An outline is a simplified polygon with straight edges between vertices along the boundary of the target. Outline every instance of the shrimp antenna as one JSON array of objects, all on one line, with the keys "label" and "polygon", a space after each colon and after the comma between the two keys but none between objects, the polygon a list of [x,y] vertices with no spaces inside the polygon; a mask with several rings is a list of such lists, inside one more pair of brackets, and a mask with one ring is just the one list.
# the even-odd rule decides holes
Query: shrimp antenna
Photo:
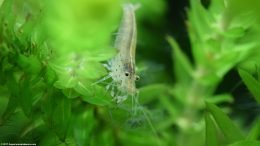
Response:
[{"label": "shrimp antenna", "polygon": [[110,76],[112,75],[108,75],[95,82],[91,84],[92,86],[100,83],[104,83],[104,81],[112,77]]}]

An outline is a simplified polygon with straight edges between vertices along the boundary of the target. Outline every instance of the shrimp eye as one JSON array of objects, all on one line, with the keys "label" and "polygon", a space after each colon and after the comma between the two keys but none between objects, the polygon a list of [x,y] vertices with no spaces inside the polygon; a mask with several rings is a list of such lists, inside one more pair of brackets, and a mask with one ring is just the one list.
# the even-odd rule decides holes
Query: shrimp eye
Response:
[{"label": "shrimp eye", "polygon": [[125,72],[125,76],[129,76],[131,74],[129,72]]},{"label": "shrimp eye", "polygon": [[135,78],[136,82],[137,81],[141,78],[140,77],[136,75]]}]

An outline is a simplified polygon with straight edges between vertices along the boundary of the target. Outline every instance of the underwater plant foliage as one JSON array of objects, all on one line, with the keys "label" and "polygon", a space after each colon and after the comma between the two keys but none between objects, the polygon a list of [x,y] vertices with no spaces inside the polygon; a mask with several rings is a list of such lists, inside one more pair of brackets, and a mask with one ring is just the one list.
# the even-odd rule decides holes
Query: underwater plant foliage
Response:
[{"label": "underwater plant foliage", "polygon": [[[172,7],[167,0],[54,0],[0,0],[0,144],[14,144],[25,143],[43,146],[116,146],[246,146],[260,146],[260,128],[259,114],[260,90],[259,70],[260,60],[260,15],[259,11],[260,4],[259,0],[210,0],[207,7],[201,0],[190,0],[185,12],[185,28],[189,38],[190,48],[183,48],[185,41],[180,39],[175,32],[166,32],[172,29],[168,27],[166,15]],[[132,110],[133,103],[130,98],[121,103],[116,103],[106,87],[108,82],[95,83],[106,75],[108,71],[104,65],[118,53],[114,45],[123,12],[122,5],[126,3],[132,3],[139,7],[136,11],[137,32],[136,71],[141,77],[137,83],[138,93],[138,103],[136,111]],[[255,109],[250,111],[252,116],[248,118],[249,113],[241,114],[234,106],[241,106],[236,102],[242,98],[247,101],[246,105],[254,105]],[[234,71],[237,76],[236,80],[240,85],[232,84],[233,77],[228,75]],[[232,90],[224,90],[220,88],[226,83]],[[244,90],[234,92],[238,86]]]}]

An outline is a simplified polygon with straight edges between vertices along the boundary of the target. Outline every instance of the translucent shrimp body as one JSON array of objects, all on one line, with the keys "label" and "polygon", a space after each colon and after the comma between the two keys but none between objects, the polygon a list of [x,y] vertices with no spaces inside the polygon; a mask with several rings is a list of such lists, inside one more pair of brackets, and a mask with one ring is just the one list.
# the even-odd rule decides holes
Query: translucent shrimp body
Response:
[{"label": "translucent shrimp body", "polygon": [[136,25],[135,14],[136,6],[135,6],[131,4],[125,4],[123,7],[123,16],[119,30],[117,38],[116,37],[115,47],[118,51],[118,53],[114,58],[110,60],[106,66],[109,71],[109,75],[107,77],[103,78],[104,80],[111,77],[112,81],[107,87],[108,90],[111,90],[111,95],[113,96],[117,103],[119,103],[127,99],[128,96],[136,97],[137,90],[135,84],[135,82],[138,77],[136,76],[135,69],[135,55],[137,34]]}]

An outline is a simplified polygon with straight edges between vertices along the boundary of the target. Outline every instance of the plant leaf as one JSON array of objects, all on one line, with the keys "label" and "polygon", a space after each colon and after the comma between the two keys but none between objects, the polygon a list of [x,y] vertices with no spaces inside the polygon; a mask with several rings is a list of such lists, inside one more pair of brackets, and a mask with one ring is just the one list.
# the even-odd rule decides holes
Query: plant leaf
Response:
[{"label": "plant leaf", "polygon": [[81,94],[83,100],[92,104],[98,105],[102,105],[101,106],[110,104],[111,100],[112,101],[110,97],[103,87],[101,87],[97,85],[89,85],[89,83],[78,82],[74,89],[77,93]]},{"label": "plant leaf", "polygon": [[245,84],[249,90],[255,98],[255,99],[259,104],[260,102],[260,85],[259,81],[258,81],[251,75],[247,72],[243,70],[239,69],[238,72],[239,70],[239,74]]},{"label": "plant leaf", "polygon": [[206,128],[206,146],[218,146],[217,139],[217,134],[216,136],[217,132],[216,127],[215,128],[214,122],[210,116],[209,112],[208,114],[207,112],[205,116]]},{"label": "plant leaf", "polygon": [[172,55],[174,59],[174,66],[176,79],[180,80],[181,81],[189,82],[192,72],[192,66],[186,55],[181,51],[181,49],[178,44],[173,38],[168,36],[167,39],[171,46],[173,50],[173,55]]},{"label": "plant leaf", "polygon": [[234,101],[233,100],[232,95],[228,94],[219,94],[221,95],[217,95],[209,97],[205,99],[206,101],[211,103],[218,104],[216,103],[226,102],[230,103]]},{"label": "plant leaf", "polygon": [[260,145],[260,141],[241,141],[234,143],[227,146],[259,146]]},{"label": "plant leaf", "polygon": [[221,131],[224,135],[228,142],[229,143],[233,143],[240,140],[244,139],[244,137],[242,133],[238,127],[233,123],[227,115],[216,106],[210,103],[206,103],[206,107],[209,112],[211,113],[215,120]]}]

